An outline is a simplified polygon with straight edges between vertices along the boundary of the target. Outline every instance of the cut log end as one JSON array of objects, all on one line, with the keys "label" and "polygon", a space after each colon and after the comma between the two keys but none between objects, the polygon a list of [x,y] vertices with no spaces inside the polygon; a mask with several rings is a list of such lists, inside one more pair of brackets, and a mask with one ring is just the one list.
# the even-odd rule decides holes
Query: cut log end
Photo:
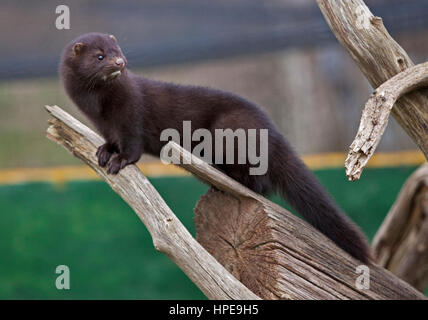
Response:
[{"label": "cut log end", "polygon": [[273,260],[267,247],[271,247],[269,231],[267,224],[266,214],[263,214],[263,206],[254,200],[237,197],[218,191],[210,189],[207,194],[201,197],[195,209],[195,225],[197,230],[196,239],[209,252],[230,272],[247,287],[257,295],[266,299],[279,299],[280,295],[274,289],[277,277],[274,264],[266,264],[267,260]]}]

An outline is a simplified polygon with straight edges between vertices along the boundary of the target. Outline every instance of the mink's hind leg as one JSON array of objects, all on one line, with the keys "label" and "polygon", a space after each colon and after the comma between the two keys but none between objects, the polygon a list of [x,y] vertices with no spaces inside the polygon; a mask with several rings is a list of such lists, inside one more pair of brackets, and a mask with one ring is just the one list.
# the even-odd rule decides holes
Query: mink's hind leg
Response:
[{"label": "mink's hind leg", "polygon": [[99,147],[97,150],[96,155],[98,159],[98,163],[101,167],[105,167],[110,159],[114,153],[119,151],[117,146],[113,143],[111,143],[107,142]]}]

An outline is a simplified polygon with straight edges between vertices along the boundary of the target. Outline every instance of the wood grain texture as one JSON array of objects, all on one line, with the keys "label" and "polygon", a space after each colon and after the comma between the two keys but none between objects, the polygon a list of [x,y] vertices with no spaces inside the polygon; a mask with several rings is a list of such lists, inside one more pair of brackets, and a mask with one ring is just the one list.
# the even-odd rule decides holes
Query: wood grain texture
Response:
[{"label": "wood grain texture", "polygon": [[205,250],[191,235],[170,209],[149,181],[135,165],[128,166],[115,175],[109,175],[104,168],[99,167],[95,154],[98,146],[104,143],[103,139],[90,129],[56,106],[51,107],[46,106],[47,111],[54,117],[47,130],[48,138],[60,144],[91,167],[103,179],[127,202],[147,228],[153,239],[154,247],[171,258],[202,291],[209,299],[260,299],[234,277]]},{"label": "wood grain texture", "polygon": [[392,207],[378,231],[374,239],[373,244],[374,251],[378,259],[379,264],[414,286],[421,291],[425,290],[428,284],[428,164],[424,164],[408,178]]},{"label": "wood grain texture", "polygon": [[374,153],[386,128],[389,119],[390,113],[398,99],[411,91],[428,86],[428,63],[424,63],[409,68],[404,71],[399,73],[385,82],[374,91],[365,105],[356,137],[350,147],[349,153],[345,162],[346,173],[350,181],[358,180],[365,166]]},{"label": "wood grain texture", "polygon": [[[339,1],[335,0],[316,0],[331,29],[340,43],[349,53],[374,89],[397,74],[414,65],[405,51],[389,34],[385,28],[381,18],[373,15],[362,0]],[[420,148],[427,158],[428,154],[428,89],[421,89],[409,93],[399,99],[391,111],[391,113],[407,133]]]}]

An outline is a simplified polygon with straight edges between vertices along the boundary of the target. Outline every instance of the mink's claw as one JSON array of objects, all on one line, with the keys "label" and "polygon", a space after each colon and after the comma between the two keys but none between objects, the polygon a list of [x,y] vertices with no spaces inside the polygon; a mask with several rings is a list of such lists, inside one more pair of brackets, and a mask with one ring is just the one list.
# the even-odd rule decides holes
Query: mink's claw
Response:
[{"label": "mink's claw", "polygon": [[104,167],[105,167],[113,154],[111,151],[110,145],[106,143],[106,144],[101,145],[97,150],[96,155],[98,159],[98,162],[99,166]]},{"label": "mink's claw", "polygon": [[115,175],[116,174],[128,164],[128,162],[126,159],[119,155],[115,155],[115,156],[111,158],[107,166],[107,173]]}]

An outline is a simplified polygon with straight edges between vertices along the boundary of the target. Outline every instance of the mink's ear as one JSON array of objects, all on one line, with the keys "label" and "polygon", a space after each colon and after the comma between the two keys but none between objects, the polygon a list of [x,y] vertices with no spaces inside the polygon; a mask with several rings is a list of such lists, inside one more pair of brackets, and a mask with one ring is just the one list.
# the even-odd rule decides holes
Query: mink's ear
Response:
[{"label": "mink's ear", "polygon": [[79,55],[82,51],[84,47],[84,44],[80,42],[79,42],[75,44],[74,44],[73,48],[73,52],[75,56]]},{"label": "mink's ear", "polygon": [[108,36],[115,41],[117,42],[117,40],[115,36],[111,34]]}]

